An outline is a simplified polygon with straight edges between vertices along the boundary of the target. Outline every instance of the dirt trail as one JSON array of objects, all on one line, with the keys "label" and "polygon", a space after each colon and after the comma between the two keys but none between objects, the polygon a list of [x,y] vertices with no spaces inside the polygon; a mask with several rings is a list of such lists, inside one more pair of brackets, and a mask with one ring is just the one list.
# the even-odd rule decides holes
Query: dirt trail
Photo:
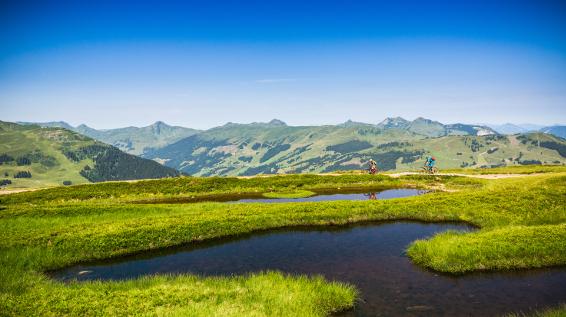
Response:
[{"label": "dirt trail", "polygon": [[31,191],[42,189],[43,188],[22,188],[20,189],[0,189],[0,195],[5,195],[15,193],[17,193]]},{"label": "dirt trail", "polygon": [[[508,178],[525,177],[542,175],[544,173],[521,174],[471,174],[449,173],[439,173],[434,175],[445,176],[458,176],[474,178],[487,179],[499,179]],[[413,172],[399,172],[401,173],[385,174],[391,177],[397,178],[401,176],[408,175],[418,175],[423,173]]]}]

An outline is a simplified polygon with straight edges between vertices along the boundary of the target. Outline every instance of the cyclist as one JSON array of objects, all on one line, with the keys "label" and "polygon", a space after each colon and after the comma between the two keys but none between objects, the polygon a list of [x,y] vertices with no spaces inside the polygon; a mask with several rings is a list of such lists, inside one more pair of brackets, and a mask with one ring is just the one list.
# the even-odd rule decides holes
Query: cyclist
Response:
[{"label": "cyclist", "polygon": [[377,172],[377,163],[372,159],[370,159],[368,163],[369,163],[369,173],[373,175],[374,174]]},{"label": "cyclist", "polygon": [[436,160],[434,156],[427,156],[425,163],[425,166],[428,171],[428,172],[432,172],[435,164],[436,162]]}]

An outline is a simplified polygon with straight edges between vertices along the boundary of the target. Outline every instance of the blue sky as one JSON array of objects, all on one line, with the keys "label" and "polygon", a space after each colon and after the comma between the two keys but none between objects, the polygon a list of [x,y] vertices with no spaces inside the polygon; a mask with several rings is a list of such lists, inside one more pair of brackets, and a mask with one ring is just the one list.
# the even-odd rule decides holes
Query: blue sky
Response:
[{"label": "blue sky", "polygon": [[195,128],[206,128],[230,122],[266,121],[277,117],[293,125],[336,124],[348,119],[376,123],[388,116],[401,116],[411,119],[421,116],[445,122],[491,123],[528,122],[541,124],[566,123],[566,2],[562,1],[325,1],[185,1],[181,2],[107,1],[1,1],[0,9],[0,121],[44,121],[63,120],[75,125],[82,123],[98,128],[147,125],[157,120]]}]

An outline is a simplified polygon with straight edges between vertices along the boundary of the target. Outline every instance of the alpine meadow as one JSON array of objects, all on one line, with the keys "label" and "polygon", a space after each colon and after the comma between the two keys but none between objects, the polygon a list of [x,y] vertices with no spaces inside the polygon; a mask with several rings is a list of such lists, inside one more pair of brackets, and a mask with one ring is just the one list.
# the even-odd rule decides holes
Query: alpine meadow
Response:
[{"label": "alpine meadow", "polygon": [[566,317],[566,5],[561,1],[374,1],[203,1],[25,2],[8,0],[0,4],[0,161],[0,316],[282,316],[409,316]]}]

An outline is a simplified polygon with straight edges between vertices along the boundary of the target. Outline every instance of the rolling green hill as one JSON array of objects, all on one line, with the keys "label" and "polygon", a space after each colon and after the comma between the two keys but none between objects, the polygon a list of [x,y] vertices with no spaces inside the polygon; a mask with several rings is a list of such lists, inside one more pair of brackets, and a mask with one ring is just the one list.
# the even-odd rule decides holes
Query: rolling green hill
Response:
[{"label": "rolling green hill", "polygon": [[115,147],[96,141],[86,136],[61,128],[43,128],[36,125],[22,125],[0,121],[0,181],[8,183],[7,188],[41,187],[68,184],[76,184],[114,180],[125,180],[176,176],[180,173],[171,168],[163,166],[155,162],[124,153]]},{"label": "rolling green hill", "polygon": [[99,141],[112,145],[125,152],[130,154],[139,155],[152,149],[157,149],[175,142],[199,132],[198,130],[182,127],[168,125],[160,121],[158,121],[151,125],[144,127],[129,127],[114,129],[100,130],[94,129],[83,124],[74,127],[63,121],[54,122],[32,123],[22,122],[22,124],[36,124],[45,127],[59,127],[74,131]]},{"label": "rolling green hill", "polygon": [[566,141],[551,135],[539,133],[506,136],[500,135],[485,127],[460,124],[444,125],[438,122],[421,118],[411,121],[400,118],[389,118],[377,125],[349,121],[343,124],[332,126],[288,126],[276,119],[268,123],[236,124],[231,123],[199,133],[157,150],[148,152],[144,156],[192,175],[208,176],[215,175],[248,175],[281,173],[330,172],[342,170],[359,170],[365,167],[367,160],[374,157],[381,170],[412,170],[422,166],[424,156],[433,155],[437,157],[440,168],[479,167],[537,164],[564,164]]}]

